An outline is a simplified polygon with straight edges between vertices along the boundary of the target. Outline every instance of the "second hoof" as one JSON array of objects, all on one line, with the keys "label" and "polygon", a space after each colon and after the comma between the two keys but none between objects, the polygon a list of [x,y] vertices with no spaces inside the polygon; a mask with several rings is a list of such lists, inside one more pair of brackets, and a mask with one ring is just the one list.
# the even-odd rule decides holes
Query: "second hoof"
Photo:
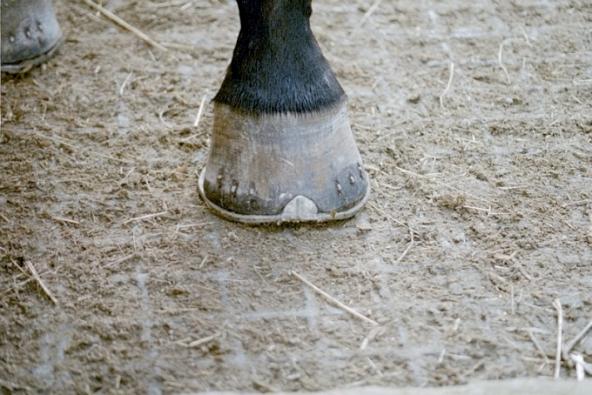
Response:
[{"label": "second hoof", "polygon": [[1,72],[16,73],[26,72],[31,68],[46,61],[54,55],[62,42],[62,34],[52,5],[51,0],[2,0],[1,5]]}]

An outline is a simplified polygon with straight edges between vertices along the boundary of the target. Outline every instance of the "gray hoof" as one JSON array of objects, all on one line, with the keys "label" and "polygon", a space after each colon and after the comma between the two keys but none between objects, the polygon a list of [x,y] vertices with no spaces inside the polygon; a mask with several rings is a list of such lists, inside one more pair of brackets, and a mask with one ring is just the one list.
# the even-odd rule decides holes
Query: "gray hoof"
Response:
[{"label": "gray hoof", "polygon": [[51,0],[1,0],[1,72],[16,73],[28,71],[32,67],[44,62],[55,54],[62,41],[62,34],[52,5]]},{"label": "gray hoof", "polygon": [[337,107],[319,112],[299,114],[253,114],[234,109],[227,105],[214,103],[214,124],[210,151],[207,163],[199,178],[199,193],[209,208],[222,217],[239,222],[255,224],[295,222],[321,222],[346,219],[356,214],[364,206],[369,194],[368,177],[362,166],[362,162],[350,129],[345,102],[341,102]]}]

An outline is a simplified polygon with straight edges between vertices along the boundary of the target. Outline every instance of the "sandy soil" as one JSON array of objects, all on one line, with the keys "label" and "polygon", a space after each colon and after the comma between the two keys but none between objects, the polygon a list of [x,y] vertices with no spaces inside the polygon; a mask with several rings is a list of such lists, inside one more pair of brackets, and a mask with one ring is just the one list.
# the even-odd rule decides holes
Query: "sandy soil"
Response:
[{"label": "sandy soil", "polygon": [[[348,94],[352,126],[372,180],[373,194],[365,210],[352,220],[328,226],[247,227],[216,218],[197,197],[197,175],[205,161],[212,120],[210,100],[222,80],[239,26],[234,1],[175,1],[109,1],[108,8],[172,49],[164,53],[152,48],[76,1],[57,1],[58,14],[67,37],[59,57],[21,77],[2,76],[0,159],[0,387],[17,392],[92,393],[167,393],[212,390],[310,390],[367,385],[448,385],[475,379],[551,376],[557,326],[553,299],[562,300],[565,339],[572,339],[592,317],[592,2],[575,0],[465,1],[384,1],[373,9],[367,1],[315,0],[313,22],[316,35]],[[331,306],[289,273],[295,271],[381,325],[377,329]],[[55,306],[28,273],[30,263],[58,302]],[[575,348],[592,363],[592,335]],[[192,126],[204,95],[207,103],[198,128]],[[561,376],[575,376],[566,366]]]}]

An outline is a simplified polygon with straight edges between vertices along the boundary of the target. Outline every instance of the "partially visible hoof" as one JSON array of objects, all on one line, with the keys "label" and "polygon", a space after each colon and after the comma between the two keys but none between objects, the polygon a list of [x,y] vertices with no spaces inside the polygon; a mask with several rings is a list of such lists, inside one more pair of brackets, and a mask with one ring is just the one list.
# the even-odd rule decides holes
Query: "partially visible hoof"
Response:
[{"label": "partially visible hoof", "polygon": [[350,218],[362,208],[369,195],[368,177],[365,171],[350,128],[345,101],[331,109],[311,113],[265,114],[252,114],[218,103],[214,104],[214,124],[208,161],[199,178],[199,193],[207,205],[220,216],[235,221],[254,224],[296,222],[322,222]]},{"label": "partially visible hoof", "polygon": [[46,61],[54,55],[62,42],[62,34],[54,12],[51,0],[1,0],[1,71],[8,73],[18,73],[25,72],[33,67]]}]

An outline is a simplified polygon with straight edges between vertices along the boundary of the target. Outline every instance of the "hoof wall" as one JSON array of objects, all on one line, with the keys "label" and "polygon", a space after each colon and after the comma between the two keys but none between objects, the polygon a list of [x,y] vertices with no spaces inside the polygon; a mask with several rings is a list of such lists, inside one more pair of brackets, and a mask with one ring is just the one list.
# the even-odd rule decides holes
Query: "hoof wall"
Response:
[{"label": "hoof wall", "polygon": [[349,218],[361,209],[368,196],[368,177],[365,171],[350,128],[345,101],[334,107],[317,112],[305,113],[254,114],[241,111],[219,103],[214,104],[214,123],[208,160],[199,180],[200,195],[210,208],[223,217],[240,222],[253,223],[320,222]]}]

